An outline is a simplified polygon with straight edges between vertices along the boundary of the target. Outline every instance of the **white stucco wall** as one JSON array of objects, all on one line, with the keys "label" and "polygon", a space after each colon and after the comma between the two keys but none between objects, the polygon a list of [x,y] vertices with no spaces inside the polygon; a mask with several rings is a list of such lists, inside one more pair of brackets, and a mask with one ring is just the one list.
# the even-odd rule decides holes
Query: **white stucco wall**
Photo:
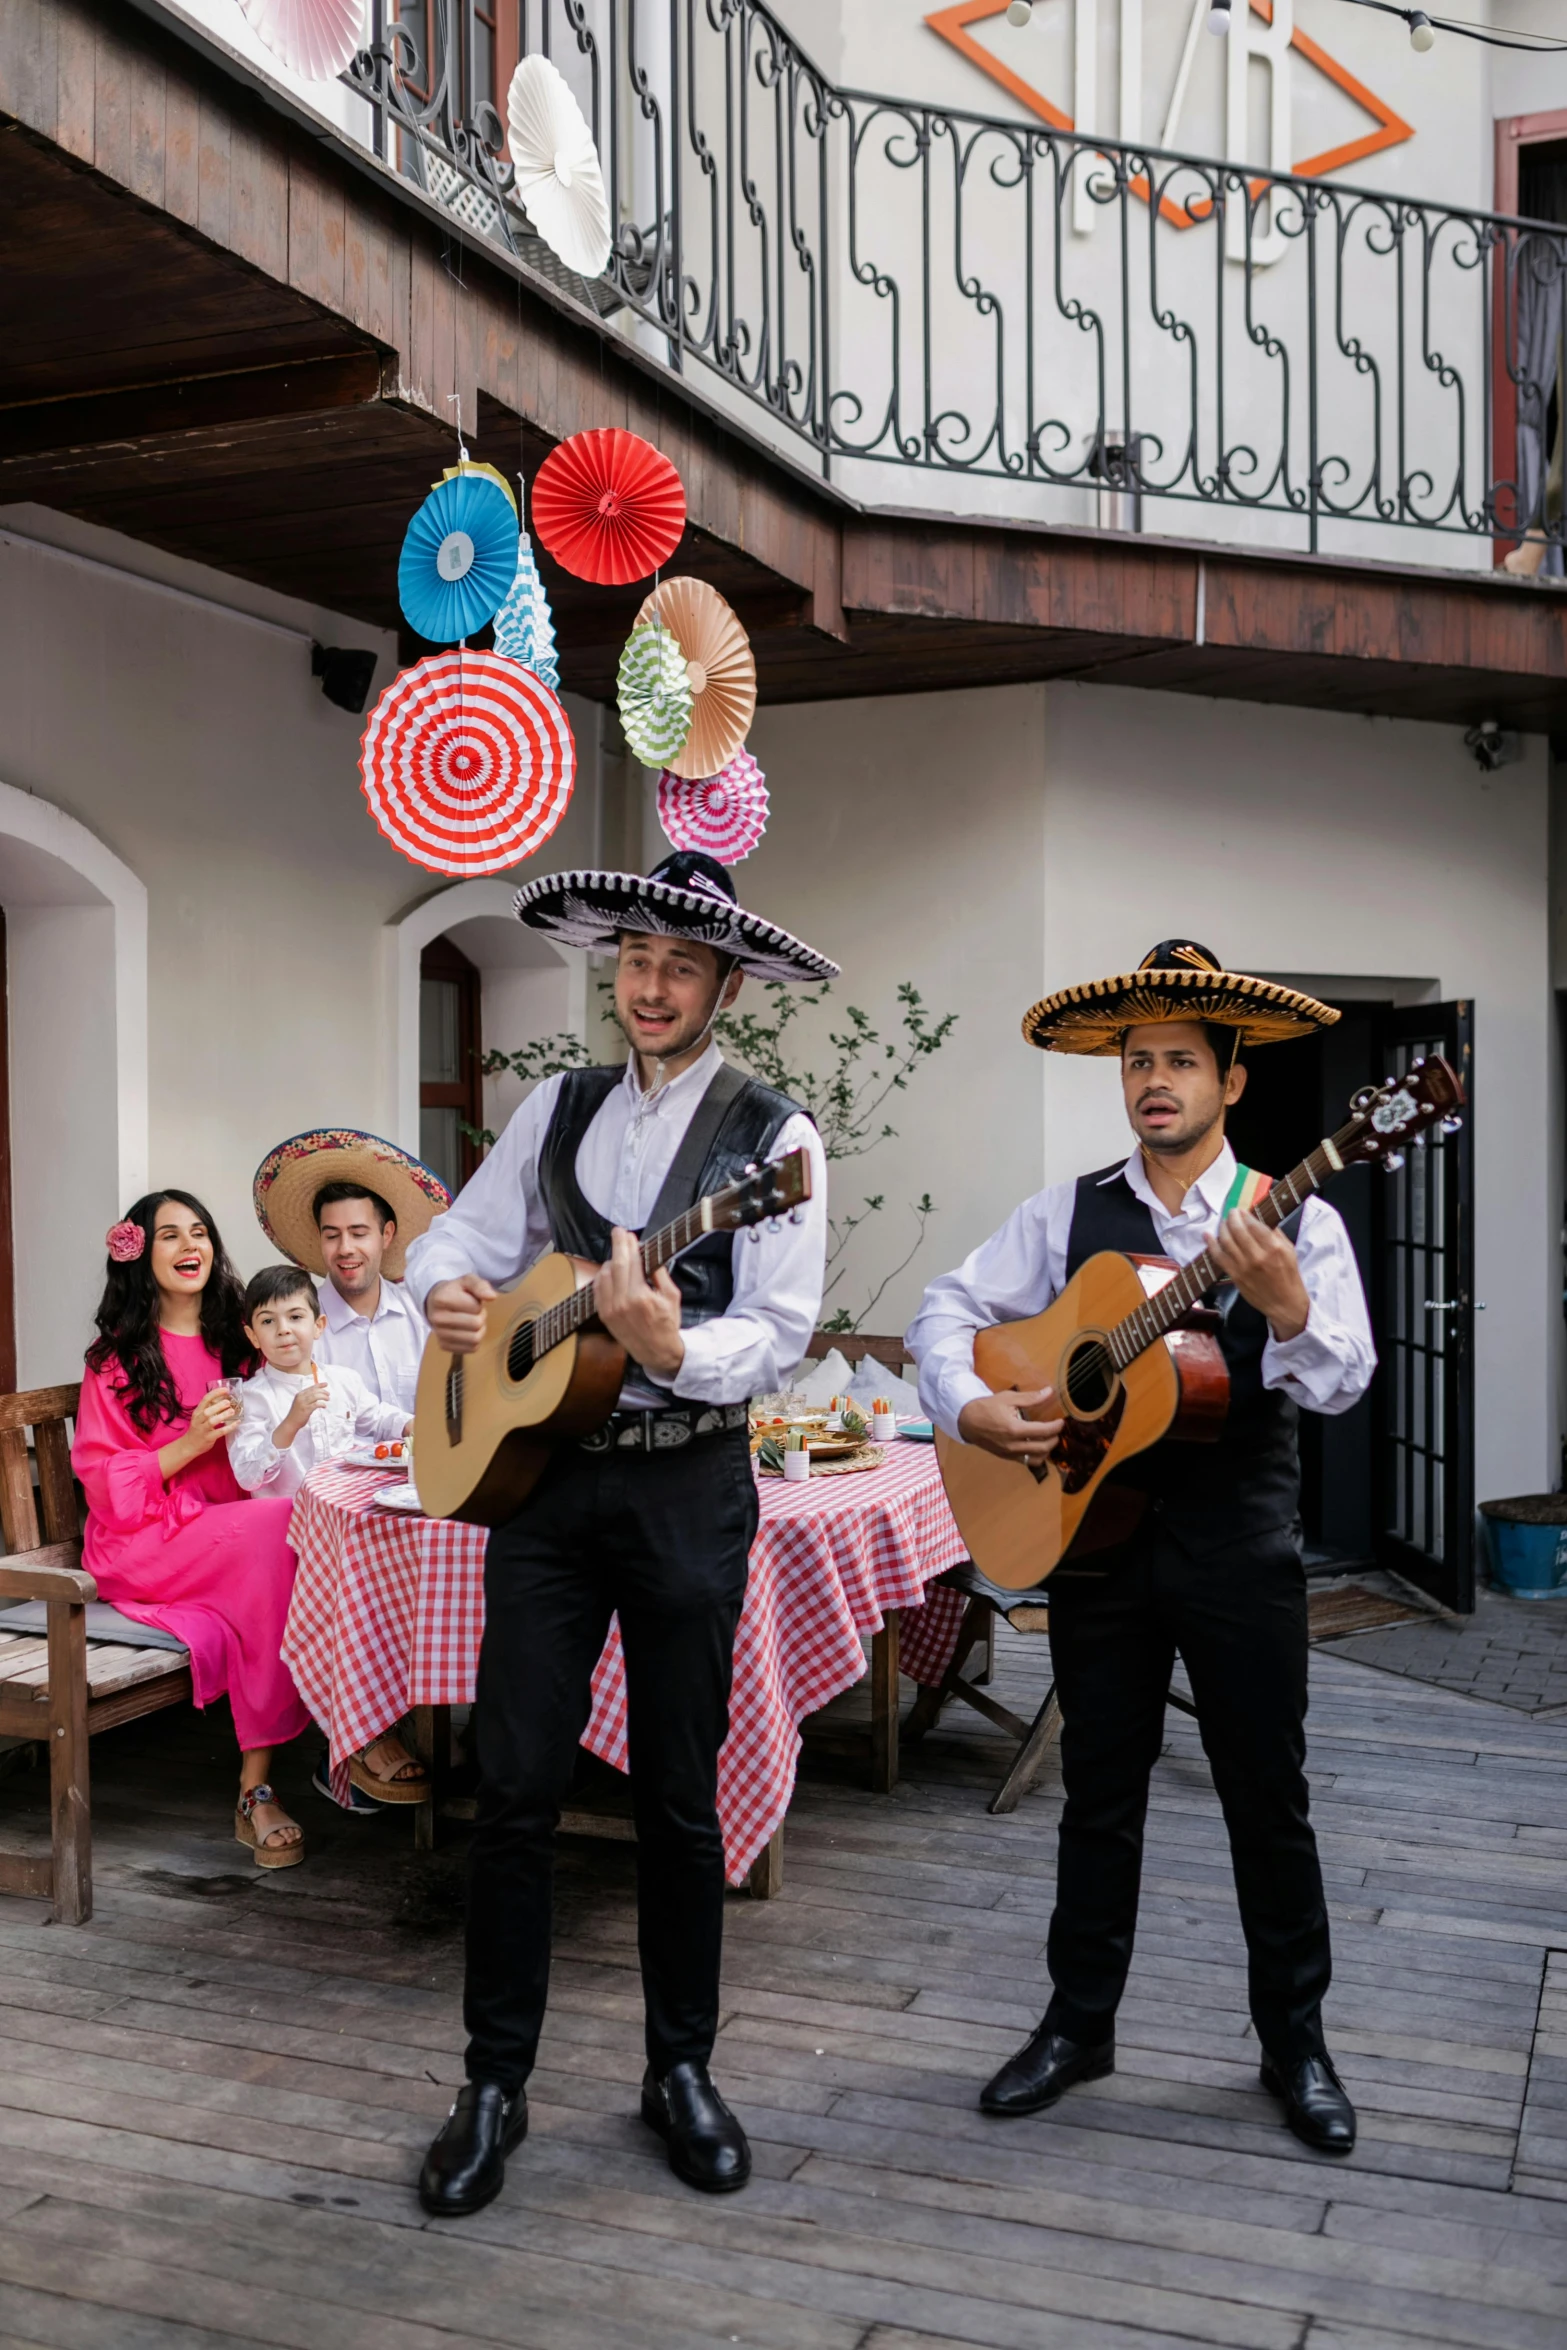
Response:
[{"label": "white stucco wall", "polygon": [[[270,1255],[249,1206],[252,1170],[272,1143],[308,1125],[346,1123],[394,1134],[417,1033],[399,1025],[387,975],[389,926],[446,885],[394,852],[369,820],[356,765],[363,720],[328,704],[310,673],[309,640],[373,647],[380,656],[372,696],[392,677],[396,645],[384,634],[38,508],[0,509],[0,780],[65,812],[126,866],[146,890],[146,1006],[134,1008],[146,1061],[147,1179],[176,1184],[206,1199],[243,1271]],[[70,1251],[35,1249],[39,1227],[18,1195],[17,1260],[38,1268],[37,1316],[59,1335],[44,1376],[67,1377],[85,1338],[81,1285]],[[544,855],[547,862],[590,863],[596,838],[596,711],[570,702],[583,759],[577,795]],[[12,921],[13,1123],[24,1124],[40,1040],[17,994],[34,950],[8,896],[0,804],[0,899]],[[39,1079],[89,1090],[97,1086],[118,1015],[105,980],[78,1043],[62,1055],[55,1029]],[[129,1200],[117,1179],[107,1209],[93,1191],[90,1244]],[[124,570],[89,568],[17,538],[25,532]]]},{"label": "white stucco wall", "polygon": [[[941,1209],[922,1257],[888,1292],[871,1326],[901,1328],[929,1274],[957,1260],[1030,1190],[1118,1156],[1126,1137],[1113,1070],[1034,1054],[1018,1035],[1021,1012],[1047,988],[1133,964],[1161,936],[1194,935],[1242,967],[1405,1000],[1467,996],[1476,1005],[1476,1199],[1478,1490],[1482,1495],[1550,1488],[1558,1470],[1559,1244],[1551,1118],[1555,1033],[1549,957],[1548,793],[1544,742],[1530,742],[1525,763],[1482,777],[1455,730],[1092,687],[1008,688],[763,712],[752,737],[774,795],[774,824],[741,876],[748,899],[845,962],[838,998],[885,1015],[898,978],[911,977],[934,1009],[963,1014],[956,1038],[891,1112],[901,1140],[880,1146],[838,1196],[883,1189],[896,1201],[929,1188]],[[890,1216],[855,1244],[848,1292],[854,1302],[894,1257]]]}]

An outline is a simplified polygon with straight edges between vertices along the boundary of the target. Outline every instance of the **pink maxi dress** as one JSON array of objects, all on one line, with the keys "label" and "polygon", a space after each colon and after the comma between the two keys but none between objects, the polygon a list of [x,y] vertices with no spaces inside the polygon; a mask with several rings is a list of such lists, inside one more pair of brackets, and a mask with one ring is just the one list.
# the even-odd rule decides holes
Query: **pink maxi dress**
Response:
[{"label": "pink maxi dress", "polygon": [[280,1653],[297,1562],[285,1541],[292,1504],[287,1497],[249,1498],[238,1486],[221,1443],[191,1462],[166,1485],[158,1467],[158,1450],[187,1430],[191,1413],[223,1368],[203,1338],[162,1333],[162,1344],[183,1410],[143,1435],[116,1394],[121,1378],[117,1365],[84,1374],[72,1459],[89,1504],[82,1559],[104,1600],[135,1620],[166,1629],[190,1649],[195,1702],[200,1707],[227,1693],[241,1750],[279,1746],[305,1730],[310,1718]]}]

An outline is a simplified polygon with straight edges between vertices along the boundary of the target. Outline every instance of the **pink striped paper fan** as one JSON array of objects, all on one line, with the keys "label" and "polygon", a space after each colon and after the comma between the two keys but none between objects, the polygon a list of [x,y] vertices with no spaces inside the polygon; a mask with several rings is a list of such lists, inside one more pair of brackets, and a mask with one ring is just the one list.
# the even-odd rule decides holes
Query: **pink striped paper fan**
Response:
[{"label": "pink striped paper fan", "polygon": [[261,40],[285,66],[307,80],[328,81],[344,71],[369,40],[364,0],[240,0],[241,7]]},{"label": "pink striped paper fan", "polygon": [[662,829],[675,848],[704,851],[728,866],[744,860],[758,844],[766,828],[770,805],[762,769],[748,751],[742,748],[717,775],[689,780],[666,769],[661,775],[657,793],[657,812]]},{"label": "pink striped paper fan", "polygon": [[509,869],[534,852],[556,827],[572,795],[576,756],[570,724],[556,695],[531,671],[492,653],[462,649],[424,659],[396,677],[373,708],[362,739],[361,782],[373,819],[386,838],[412,862],[434,872],[469,877]]}]

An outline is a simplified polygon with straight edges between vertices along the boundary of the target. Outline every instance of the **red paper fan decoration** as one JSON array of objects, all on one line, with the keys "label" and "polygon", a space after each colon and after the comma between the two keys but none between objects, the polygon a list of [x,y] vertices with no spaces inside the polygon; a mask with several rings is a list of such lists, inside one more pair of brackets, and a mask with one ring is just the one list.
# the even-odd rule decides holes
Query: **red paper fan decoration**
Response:
[{"label": "red paper fan decoration", "polygon": [[572,795],[576,752],[569,722],[558,699],[535,674],[495,654],[463,649],[427,658],[396,676],[370,714],[362,741],[361,780],[372,817],[386,838],[412,862],[434,872],[465,877],[509,869],[533,852],[555,829]]},{"label": "red paper fan decoration", "polygon": [[647,441],[617,427],[580,432],[561,443],[541,465],[531,490],[531,516],[537,535],[551,555],[575,576],[602,585],[622,586],[647,578],[667,562],[682,538],[686,519],[685,492],[674,465]]},{"label": "red paper fan decoration", "polygon": [[744,748],[718,773],[701,779],[685,779],[667,768],[660,778],[657,793],[657,811],[661,827],[675,848],[705,851],[727,866],[743,860],[755,849],[765,830],[770,806],[762,769]]}]

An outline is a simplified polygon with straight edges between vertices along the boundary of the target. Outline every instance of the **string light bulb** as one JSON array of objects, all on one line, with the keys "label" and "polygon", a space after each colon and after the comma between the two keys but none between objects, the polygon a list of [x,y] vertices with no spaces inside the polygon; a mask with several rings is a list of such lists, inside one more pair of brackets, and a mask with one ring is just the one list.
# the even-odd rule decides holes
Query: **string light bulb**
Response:
[{"label": "string light bulb", "polygon": [[1006,19],[1009,25],[1019,29],[1026,27],[1031,21],[1033,11],[1032,0],[1010,0],[1006,12]]},{"label": "string light bulb", "polygon": [[1207,20],[1207,26],[1210,33],[1222,37],[1227,36],[1231,29],[1231,0],[1211,0]]},{"label": "string light bulb", "polygon": [[1429,52],[1435,44],[1435,30],[1428,15],[1422,9],[1415,9],[1409,14],[1410,41],[1413,51],[1422,54]]}]

